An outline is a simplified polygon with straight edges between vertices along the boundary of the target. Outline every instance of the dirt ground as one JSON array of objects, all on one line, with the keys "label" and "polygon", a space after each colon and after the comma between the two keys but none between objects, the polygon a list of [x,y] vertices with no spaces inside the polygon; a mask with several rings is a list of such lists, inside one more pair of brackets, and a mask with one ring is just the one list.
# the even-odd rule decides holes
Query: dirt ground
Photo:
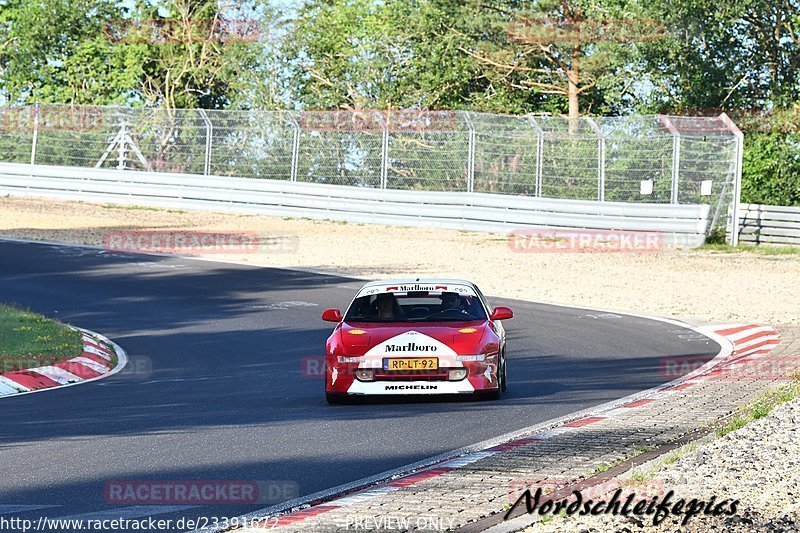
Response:
[{"label": "dirt ground", "polygon": [[517,251],[506,235],[435,229],[405,228],[262,216],[143,208],[28,198],[1,197],[0,202],[0,236],[105,246],[114,243],[121,230],[172,230],[190,232],[253,232],[270,241],[256,251],[205,254],[211,258],[240,261],[256,265],[306,268],[366,278],[439,276],[471,279],[487,294],[552,303],[670,316],[776,324],[800,324],[800,255],[769,255],[673,249],[654,252],[576,253],[545,251]]}]

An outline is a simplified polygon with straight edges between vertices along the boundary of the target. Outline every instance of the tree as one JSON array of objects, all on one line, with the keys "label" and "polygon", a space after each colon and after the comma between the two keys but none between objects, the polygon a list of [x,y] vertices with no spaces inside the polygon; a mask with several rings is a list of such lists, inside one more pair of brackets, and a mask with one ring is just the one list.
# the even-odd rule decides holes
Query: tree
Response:
[{"label": "tree", "polygon": [[495,66],[498,74],[523,74],[520,83],[523,87],[547,95],[554,95],[567,104],[565,109],[570,117],[579,117],[582,108],[607,107],[603,111],[614,110],[636,79],[624,73],[627,66],[635,60],[637,42],[663,38],[663,29],[658,21],[642,18],[639,6],[633,1],[546,0],[537,3],[531,8],[524,8],[513,3],[507,8],[493,8],[506,17],[510,39],[506,45],[476,57],[482,62]]},{"label": "tree", "polygon": [[105,22],[122,17],[122,11],[117,2],[110,0],[43,0],[35,2],[24,0],[2,0],[0,12],[0,92],[9,103],[29,103],[33,101],[100,104],[124,102],[136,84],[138,68],[135,64],[126,63],[113,53],[113,45],[104,38],[102,30]]},{"label": "tree", "polygon": [[[115,29],[124,55],[131,60],[141,62],[141,75],[137,91],[146,102],[169,109],[192,108],[218,109],[226,107],[235,101],[242,103],[241,92],[245,89],[244,80],[250,79],[249,73],[256,71],[264,57],[261,29],[270,21],[270,12],[262,8],[265,4],[259,0],[248,1],[230,13],[215,0],[168,0],[156,6],[146,0],[138,0],[127,22]],[[251,18],[233,18],[241,16],[243,11],[247,11]]]},{"label": "tree", "polygon": [[662,0],[648,4],[648,13],[663,20],[670,33],[670,38],[643,46],[643,64],[656,88],[650,98],[652,110],[728,109],[762,107],[790,107],[800,96],[798,73],[800,66],[800,16],[800,0],[743,0],[726,4],[707,0]]}]

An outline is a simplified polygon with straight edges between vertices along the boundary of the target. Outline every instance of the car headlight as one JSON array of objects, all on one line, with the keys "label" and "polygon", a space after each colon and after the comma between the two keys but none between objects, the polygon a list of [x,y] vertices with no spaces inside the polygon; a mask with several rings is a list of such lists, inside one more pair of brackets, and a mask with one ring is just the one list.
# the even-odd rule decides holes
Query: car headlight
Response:
[{"label": "car headlight", "polygon": [[358,380],[363,381],[374,381],[374,369],[357,369],[355,372],[355,376]]},{"label": "car headlight", "polygon": [[467,377],[468,370],[465,368],[456,368],[454,369],[450,369],[448,373],[448,379],[451,381],[458,381],[462,380]]}]

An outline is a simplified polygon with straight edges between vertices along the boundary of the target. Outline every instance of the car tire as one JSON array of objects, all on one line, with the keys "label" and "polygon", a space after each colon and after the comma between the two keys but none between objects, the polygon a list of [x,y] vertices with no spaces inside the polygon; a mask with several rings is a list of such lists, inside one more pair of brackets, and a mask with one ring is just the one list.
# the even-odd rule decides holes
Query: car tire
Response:
[{"label": "car tire", "polygon": [[501,391],[504,392],[507,390],[507,379],[506,358],[504,353],[502,359],[501,365],[502,363],[502,370],[499,374],[499,378],[501,385]]},{"label": "car tire", "polygon": [[506,383],[505,366],[505,362],[503,358],[500,363],[500,367],[497,374],[498,382],[498,387],[495,391],[485,392],[478,393],[478,397],[485,400],[499,400],[502,396],[507,387]]},{"label": "car tire", "polygon": [[326,391],[326,400],[328,404],[335,405],[347,404],[347,397],[339,394],[331,393]]}]

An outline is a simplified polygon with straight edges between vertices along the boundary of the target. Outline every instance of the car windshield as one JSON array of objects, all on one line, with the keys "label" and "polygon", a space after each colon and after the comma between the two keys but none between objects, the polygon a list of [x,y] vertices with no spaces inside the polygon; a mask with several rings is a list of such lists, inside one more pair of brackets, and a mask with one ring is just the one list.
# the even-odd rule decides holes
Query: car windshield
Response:
[{"label": "car windshield", "polygon": [[452,292],[421,292],[403,293],[384,293],[356,298],[345,316],[345,321],[358,322],[432,322],[447,321],[462,322],[480,320],[486,320],[486,314],[480,300],[475,296],[462,295]]}]

